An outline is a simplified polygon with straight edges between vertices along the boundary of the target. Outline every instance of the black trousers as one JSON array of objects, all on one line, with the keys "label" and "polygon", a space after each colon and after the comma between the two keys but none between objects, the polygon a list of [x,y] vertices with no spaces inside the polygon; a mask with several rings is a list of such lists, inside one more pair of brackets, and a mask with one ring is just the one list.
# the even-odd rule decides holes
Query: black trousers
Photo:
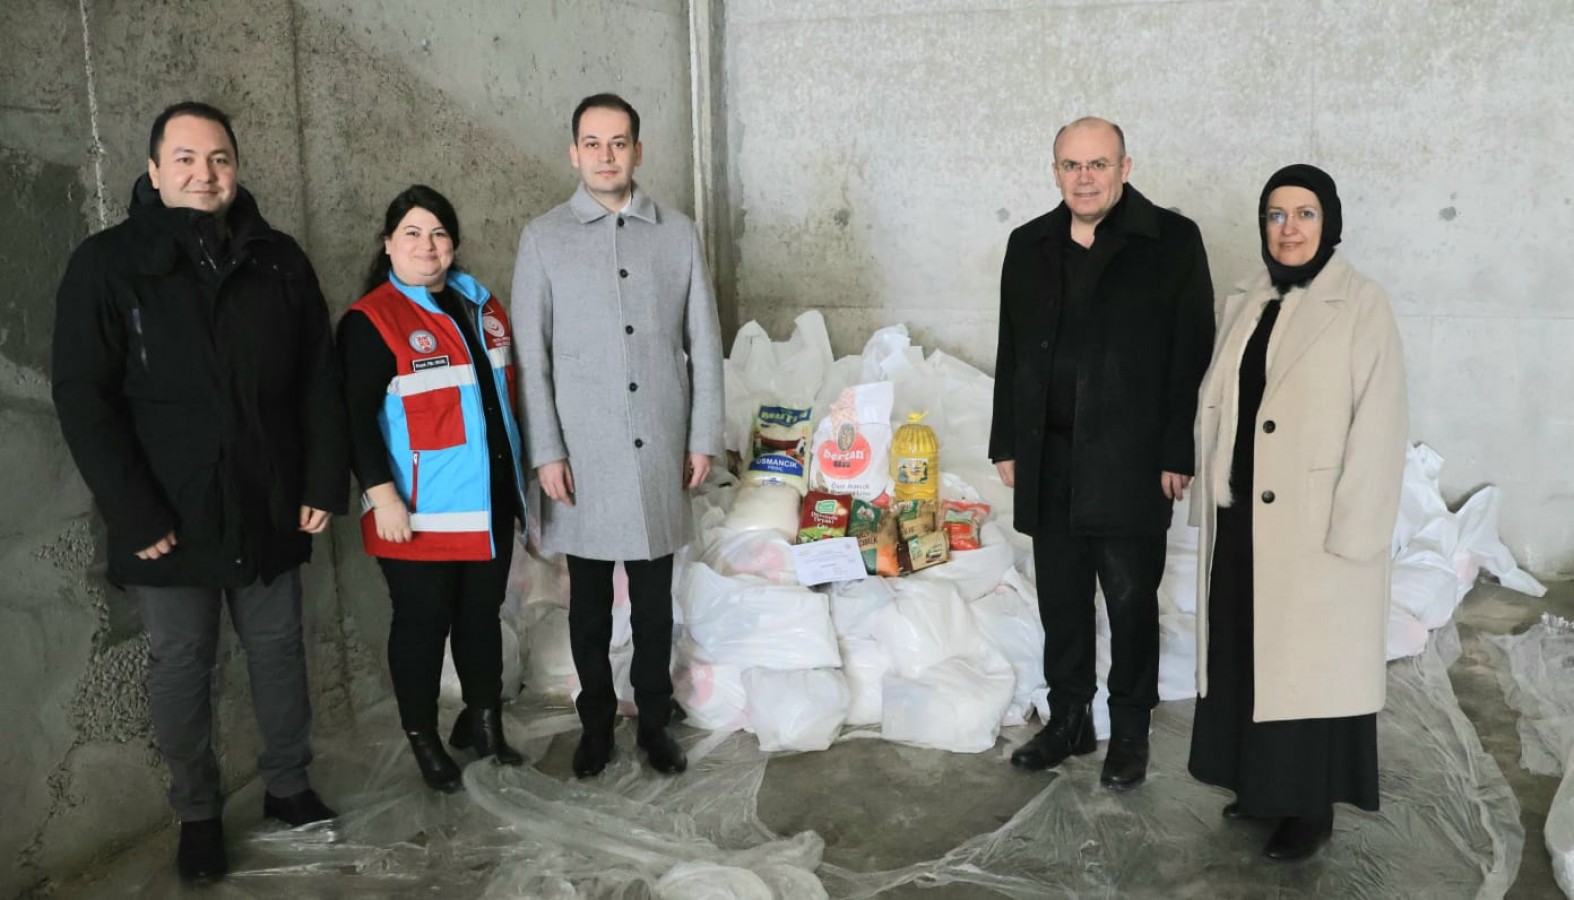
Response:
[{"label": "black trousers", "polygon": [[[609,730],[615,722],[617,702],[609,653],[613,628],[613,562],[569,556],[570,594],[569,618],[571,651],[582,689],[576,704],[583,727],[588,730]],[[670,671],[673,621],[671,591],[673,556],[667,555],[650,561],[624,561],[630,593],[633,652],[631,675],[641,730],[659,729],[668,723],[673,692]]]},{"label": "black trousers", "polygon": [[502,646],[499,613],[505,595],[514,542],[510,530],[502,530],[496,540],[496,557],[487,561],[457,562],[378,559],[389,588],[393,611],[388,647],[390,672],[404,730],[436,729],[439,691],[445,641],[450,642],[465,706],[487,708],[501,702]]},{"label": "black trousers", "polygon": [[1051,436],[1046,445],[1041,527],[1032,539],[1040,613],[1045,630],[1044,671],[1052,711],[1090,703],[1096,694],[1096,627],[1095,578],[1103,590],[1111,628],[1111,668],[1107,679],[1112,736],[1146,737],[1152,709],[1158,704],[1159,627],[1157,590],[1164,572],[1166,538],[1163,533],[1102,537],[1073,534],[1070,530],[1069,487],[1070,447],[1066,439]]}]

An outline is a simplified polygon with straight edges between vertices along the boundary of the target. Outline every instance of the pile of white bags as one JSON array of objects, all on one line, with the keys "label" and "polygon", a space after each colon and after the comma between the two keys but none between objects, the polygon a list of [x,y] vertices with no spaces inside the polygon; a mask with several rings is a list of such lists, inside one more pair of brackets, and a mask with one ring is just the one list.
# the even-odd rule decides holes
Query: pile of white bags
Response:
[{"label": "pile of white bags", "polygon": [[[899,579],[875,577],[812,589],[796,584],[791,552],[797,526],[797,492],[790,487],[740,489],[720,470],[693,498],[697,539],[678,554],[675,566],[675,689],[691,724],[712,730],[752,730],[766,749],[823,750],[845,726],[878,726],[884,738],[967,753],[992,748],[1001,727],[1048,715],[1042,671],[1044,627],[1039,618],[1029,539],[1011,529],[1011,496],[986,455],[994,383],[982,372],[937,350],[926,357],[899,325],[876,331],[860,354],[834,360],[823,319],[813,311],[801,315],[789,340],[775,343],[755,322],[741,328],[725,365],[727,447],[745,454],[755,413],[762,403],[813,407],[816,422],[846,386],[875,381],[893,383],[893,422],[920,411],[939,437],[942,498],[989,502],[995,513],[982,530],[982,549],[954,553],[950,562]],[[1519,569],[1495,533],[1499,496],[1491,487],[1478,492],[1456,513],[1448,510],[1437,485],[1441,457],[1422,444],[1410,450],[1394,544],[1394,602],[1387,642],[1390,659],[1421,653],[1429,630],[1446,623],[1482,568],[1513,589],[1540,596],[1545,589]],[[1195,696],[1197,536],[1181,503],[1169,531],[1165,574],[1160,589],[1160,699],[1176,700]],[[576,686],[567,652],[566,579],[559,568],[534,559],[521,612],[530,688],[571,694]],[[1097,621],[1095,731],[1102,740],[1109,733],[1104,682],[1110,663],[1109,627],[1100,596]],[[625,713],[629,713],[627,589],[618,583],[619,624],[612,651]]]}]

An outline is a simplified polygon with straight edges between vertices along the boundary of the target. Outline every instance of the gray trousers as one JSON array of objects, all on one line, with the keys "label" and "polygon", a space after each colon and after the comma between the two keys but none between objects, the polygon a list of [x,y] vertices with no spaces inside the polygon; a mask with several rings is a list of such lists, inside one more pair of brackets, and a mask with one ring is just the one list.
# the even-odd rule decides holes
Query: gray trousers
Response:
[{"label": "gray trousers", "polygon": [[213,749],[211,691],[219,635],[220,603],[226,601],[238,637],[246,654],[253,706],[265,746],[257,764],[268,793],[284,798],[310,788],[306,770],[312,759],[310,744],[311,716],[302,636],[301,583],[298,567],[283,574],[266,586],[259,580],[239,589],[129,586],[150,639],[149,698],[157,746],[171,774],[169,801],[182,822],[219,817],[222,807],[219,772]]}]

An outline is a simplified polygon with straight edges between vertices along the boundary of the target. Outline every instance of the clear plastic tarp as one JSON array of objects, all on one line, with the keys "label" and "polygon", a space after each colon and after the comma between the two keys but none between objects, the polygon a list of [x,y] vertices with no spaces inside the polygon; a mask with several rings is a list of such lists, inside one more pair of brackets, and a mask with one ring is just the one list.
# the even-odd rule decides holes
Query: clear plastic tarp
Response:
[{"label": "clear plastic tarp", "polygon": [[1509,706],[1521,713],[1518,726],[1522,749],[1521,766],[1540,775],[1563,776],[1550,807],[1544,833],[1555,879],[1566,896],[1574,897],[1574,767],[1569,766],[1574,757],[1574,623],[1549,614],[1526,632],[1510,636],[1485,636],[1485,640],[1503,654],[1496,667]]},{"label": "clear plastic tarp", "polygon": [[[844,898],[921,895],[945,885],[964,896],[1053,897],[1501,897],[1517,870],[1523,839],[1516,799],[1456,703],[1446,673],[1454,632],[1444,628],[1421,655],[1390,664],[1388,707],[1379,715],[1383,809],[1374,815],[1340,808],[1333,841],[1309,863],[1280,866],[1259,857],[1266,827],[1227,821],[1218,812],[1229,796],[1185,775],[1192,702],[1163,703],[1156,714],[1150,783],[1122,796],[1098,787],[1096,763],[1067,765],[1062,772],[1033,777],[1009,769],[1004,743],[992,753],[960,754],[883,745],[913,766],[911,754],[925,754],[920,780],[933,783],[911,800],[888,786],[907,774],[849,767],[847,759],[873,747],[854,731],[826,753],[771,755],[748,734],[680,729],[692,761],[689,773],[673,779],[655,775],[636,758],[628,725],[618,728],[618,755],[603,776],[582,782],[568,777],[560,750],[538,769],[472,764],[465,770],[465,791],[448,797],[423,787],[388,708],[367,720],[359,732],[323,742],[315,770],[318,785],[343,813],[334,824],[271,832],[261,825],[233,840],[231,877],[199,891],[206,898],[439,896],[447,898]],[[954,849],[916,857],[903,851],[930,843],[903,834],[954,831],[947,806],[924,801],[952,784],[1019,791],[1021,806],[1000,826],[957,838]],[[536,761],[543,758],[553,735],[577,731],[573,713],[522,700],[507,712],[509,733]],[[137,875],[113,870],[79,896],[176,896],[183,890],[166,858]],[[889,835],[878,854],[825,845],[822,832],[852,846],[850,810]],[[851,796],[817,810],[782,800],[825,790],[824,779]],[[761,794],[771,797],[769,815],[815,823],[815,829],[780,835],[762,818]],[[887,863],[874,869],[844,865],[855,858]],[[1006,736],[1020,741],[1030,730],[1018,726]]]}]

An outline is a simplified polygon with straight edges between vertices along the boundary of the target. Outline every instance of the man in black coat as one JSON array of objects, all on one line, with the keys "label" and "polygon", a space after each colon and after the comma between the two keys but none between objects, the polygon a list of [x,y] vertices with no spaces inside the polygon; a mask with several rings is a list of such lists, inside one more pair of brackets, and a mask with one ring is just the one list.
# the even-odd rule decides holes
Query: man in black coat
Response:
[{"label": "man in black coat", "polygon": [[1209,362],[1213,337],[1213,295],[1205,252],[1196,224],[1177,213],[1159,208],[1126,183],[1132,165],[1119,127],[1102,119],[1085,118],[1064,126],[1055,138],[1054,177],[1065,201],[1052,211],[1016,229],[1010,237],[1002,271],[1000,323],[990,455],[1006,485],[1014,488],[1016,529],[1033,536],[1036,579],[1046,636],[1044,664],[1051,716],[1043,731],[1013,753],[1012,764],[1037,771],[1097,749],[1090,708],[1096,690],[1094,577],[1103,588],[1112,634],[1112,663],[1108,678],[1111,739],[1100,781],[1114,790],[1133,788],[1146,777],[1150,712],[1156,704],[1159,645],[1157,598],[1172,502],[1182,498],[1194,471],[1193,421],[1199,384]]},{"label": "man in black coat", "polygon": [[294,826],[334,817],[308,784],[311,720],[302,637],[300,565],[310,559],[312,537],[347,508],[348,450],[326,306],[309,260],[292,239],[270,227],[237,179],[237,145],[226,114],[203,103],[181,103],[164,110],[152,128],[147,176],[137,179],[129,219],[85,240],[72,256],[58,293],[53,348],[53,396],[67,443],[108,527],[109,578],[132,593],[150,638],[149,697],[157,745],[171,773],[170,802],[183,823],[177,865],[186,879],[218,877],[225,873],[219,774],[212,747],[210,681],[215,662],[220,603],[226,603],[247,657],[253,702],[266,748],[257,763],[266,787],[264,814]]}]

